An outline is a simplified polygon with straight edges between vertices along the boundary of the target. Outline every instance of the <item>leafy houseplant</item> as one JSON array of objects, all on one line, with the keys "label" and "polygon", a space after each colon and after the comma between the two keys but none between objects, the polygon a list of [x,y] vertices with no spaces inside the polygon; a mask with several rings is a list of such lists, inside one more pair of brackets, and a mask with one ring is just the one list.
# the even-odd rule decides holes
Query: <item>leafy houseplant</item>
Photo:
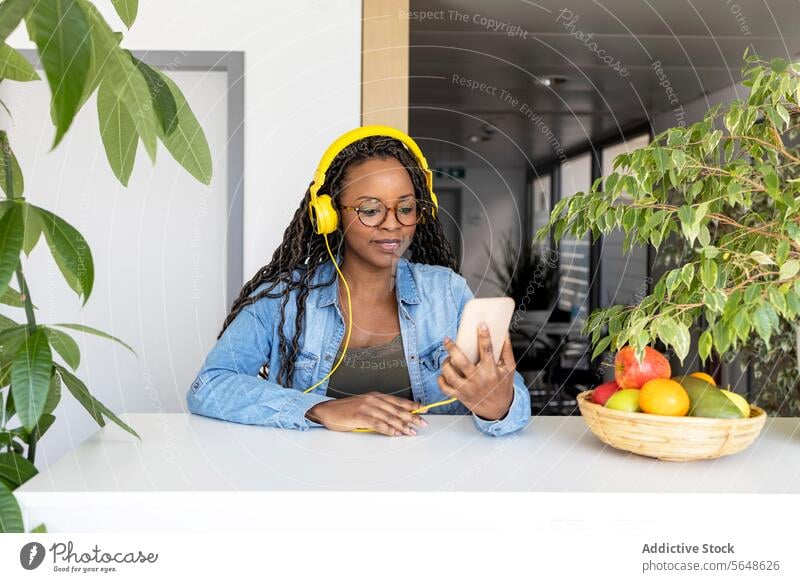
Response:
[{"label": "leafy houseplant", "polygon": [[[756,336],[767,346],[783,321],[793,324],[800,310],[800,180],[786,177],[800,165],[800,158],[785,144],[794,137],[800,106],[800,65],[777,59],[767,62],[745,52],[742,83],[751,89],[747,101],[735,100],[727,107],[715,106],[700,122],[663,131],[648,146],[615,158],[612,175],[596,180],[589,191],[561,200],[555,207],[548,222],[536,235],[543,238],[553,228],[556,240],[568,232],[580,237],[591,231],[594,237],[618,228],[625,232],[625,247],[652,244],[657,250],[671,233],[684,239],[688,252],[687,263],[663,274],[649,295],[636,306],[617,305],[591,313],[584,330],[591,335],[595,356],[607,349],[615,350],[631,344],[641,359],[646,345],[661,340],[683,361],[691,349],[690,325],[701,321],[703,329],[697,341],[698,356],[705,361],[713,350],[722,357]],[[721,119],[724,129],[715,126]],[[673,192],[680,194],[676,203]]]},{"label": "leafy houseplant", "polygon": [[[800,416],[800,372],[798,368],[797,329],[794,323],[781,319],[778,331],[773,331],[768,344],[756,334],[742,342],[743,356],[739,363],[743,373],[749,364],[752,372],[751,382],[754,388],[753,401],[770,414],[792,416]],[[673,234],[664,241],[654,261],[654,267],[660,271],[670,267],[682,267],[687,257],[692,254],[684,238]],[[800,179],[800,165],[778,167],[778,174],[781,181]],[[771,213],[771,203],[768,197],[762,196],[753,198],[751,209],[761,214]],[[739,220],[744,216],[741,208],[731,209],[731,216]],[[800,155],[800,147],[791,147],[788,151],[796,156]],[[671,200],[679,200],[681,195],[673,190]],[[696,323],[693,330],[698,333],[702,331]],[[716,240],[712,231],[712,243]]]},{"label": "leafy houseplant", "polygon": [[[97,399],[74,373],[80,364],[80,349],[67,330],[91,333],[117,341],[133,352],[125,343],[101,331],[78,324],[43,324],[36,321],[32,297],[24,274],[21,254],[28,256],[43,236],[67,284],[86,304],[93,286],[94,272],[91,251],[83,236],[62,218],[25,200],[23,175],[5,131],[0,131],[0,186],[5,196],[0,202],[0,302],[24,310],[26,322],[20,323],[0,314],[0,452],[0,532],[23,532],[21,512],[12,491],[37,473],[34,463],[37,443],[56,419],[54,415],[64,386],[102,427],[108,419],[139,439],[139,435]],[[23,56],[4,42],[23,20],[36,47],[52,94],[50,113],[55,129],[54,149],[68,130],[75,116],[96,89],[102,142],[112,171],[123,186],[128,184],[140,138],[154,163],[158,139],[187,171],[207,185],[211,178],[211,156],[203,131],[174,81],[136,58],[120,45],[122,33],[114,32],[89,0],[6,0],[0,3],[0,79],[27,82],[40,78]],[[137,16],[138,0],[111,0],[118,15],[129,29]],[[20,426],[9,427],[16,417]],[[42,524],[32,531],[46,531]],[[15,276],[18,289],[10,284]],[[59,355],[64,365],[53,358]]]}]

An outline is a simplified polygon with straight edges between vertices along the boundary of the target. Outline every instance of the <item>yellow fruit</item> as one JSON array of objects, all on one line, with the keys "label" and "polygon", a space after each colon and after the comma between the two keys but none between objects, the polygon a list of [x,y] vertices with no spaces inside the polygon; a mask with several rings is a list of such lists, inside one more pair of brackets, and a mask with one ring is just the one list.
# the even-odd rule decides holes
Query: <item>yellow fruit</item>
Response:
[{"label": "yellow fruit", "polygon": [[611,409],[627,412],[640,412],[639,401],[640,389],[621,389],[614,393],[606,402],[605,407]]},{"label": "yellow fruit", "polygon": [[676,381],[669,379],[653,379],[644,384],[640,390],[639,405],[643,412],[654,414],[672,416],[684,416],[688,413],[690,406],[690,400],[687,391]]},{"label": "yellow fruit", "polygon": [[689,375],[692,377],[698,378],[707,382],[713,386],[717,386],[712,376],[706,373],[702,372],[696,372]]},{"label": "yellow fruit", "polygon": [[743,418],[749,418],[750,414],[750,405],[744,397],[737,393],[732,392],[724,389],[719,390],[728,397],[740,410],[742,412]]}]

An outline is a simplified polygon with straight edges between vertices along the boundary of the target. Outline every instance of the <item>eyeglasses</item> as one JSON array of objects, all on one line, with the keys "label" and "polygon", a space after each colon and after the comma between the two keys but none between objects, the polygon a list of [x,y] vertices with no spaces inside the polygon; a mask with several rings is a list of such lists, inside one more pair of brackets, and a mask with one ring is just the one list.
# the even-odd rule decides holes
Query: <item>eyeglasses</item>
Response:
[{"label": "eyeglasses", "polygon": [[[384,222],[388,214],[388,208],[381,200],[372,199],[362,202],[358,207],[346,206],[341,206],[341,208],[356,211],[360,221],[364,226],[373,227],[378,227]],[[404,226],[411,226],[417,224],[423,216],[425,209],[425,205],[416,199],[410,198],[400,202],[393,207],[397,221]]]}]

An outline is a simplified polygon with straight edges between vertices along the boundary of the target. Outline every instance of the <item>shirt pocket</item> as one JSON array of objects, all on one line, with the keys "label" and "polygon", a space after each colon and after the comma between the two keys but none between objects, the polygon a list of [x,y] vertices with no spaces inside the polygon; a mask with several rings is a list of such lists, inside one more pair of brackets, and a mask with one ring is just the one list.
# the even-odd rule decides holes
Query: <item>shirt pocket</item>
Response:
[{"label": "shirt pocket", "polygon": [[420,363],[423,376],[423,381],[426,382],[438,378],[444,360],[448,357],[448,353],[442,342],[437,342],[423,351],[420,355]]},{"label": "shirt pocket", "polygon": [[319,360],[319,356],[311,352],[301,348],[296,357],[294,363],[294,372],[292,378],[292,384],[293,388],[305,390],[312,385],[311,379],[314,371]]}]

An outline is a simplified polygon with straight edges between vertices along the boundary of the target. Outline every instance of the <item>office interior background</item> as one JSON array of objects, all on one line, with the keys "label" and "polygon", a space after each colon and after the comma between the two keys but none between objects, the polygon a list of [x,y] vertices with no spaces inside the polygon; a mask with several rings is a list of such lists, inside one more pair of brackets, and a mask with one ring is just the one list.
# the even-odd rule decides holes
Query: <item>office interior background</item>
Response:
[{"label": "office interior background", "polygon": [[[214,162],[214,176],[209,188],[197,183],[164,154],[154,167],[140,154],[127,189],[115,180],[105,160],[92,102],[82,111],[60,149],[47,153],[53,127],[37,113],[48,108],[49,93],[45,83],[1,84],[0,96],[15,114],[8,130],[35,201],[67,219],[85,235],[93,251],[97,274],[92,298],[82,309],[43,248],[33,252],[26,268],[42,319],[81,322],[106,331],[132,345],[138,357],[101,338],[81,337],[81,377],[105,404],[117,412],[185,412],[185,394],[242,285],[270,258],[312,177],[318,159],[333,137],[364,123],[386,123],[407,131],[418,141],[433,169],[446,232],[460,258],[460,270],[478,296],[526,294],[528,280],[503,278],[504,265],[520,276],[523,265],[537,265],[541,283],[528,293],[527,314],[513,334],[515,357],[530,389],[535,414],[574,414],[576,394],[610,376],[608,354],[593,359],[582,325],[593,308],[639,301],[658,278],[661,256],[644,246],[623,253],[621,235],[530,245],[535,231],[545,223],[556,200],[588,189],[594,180],[609,173],[615,155],[645,145],[661,130],[698,121],[710,106],[747,96],[739,81],[743,52],[748,45],[765,58],[800,59],[800,15],[796,3],[748,0],[711,2],[551,1],[347,0],[264,3],[230,0],[222,12],[211,1],[148,3],[125,41],[142,59],[164,69],[178,82],[206,132]],[[56,423],[40,444],[39,463],[46,467],[97,429],[74,399],[64,399],[59,410],[65,421]],[[760,389],[743,355],[714,367],[720,381],[752,396]],[[7,42],[33,56],[27,36],[18,29]],[[110,3],[101,7],[108,21],[119,23]],[[240,23],[255,20],[261,23],[250,32]]]}]

